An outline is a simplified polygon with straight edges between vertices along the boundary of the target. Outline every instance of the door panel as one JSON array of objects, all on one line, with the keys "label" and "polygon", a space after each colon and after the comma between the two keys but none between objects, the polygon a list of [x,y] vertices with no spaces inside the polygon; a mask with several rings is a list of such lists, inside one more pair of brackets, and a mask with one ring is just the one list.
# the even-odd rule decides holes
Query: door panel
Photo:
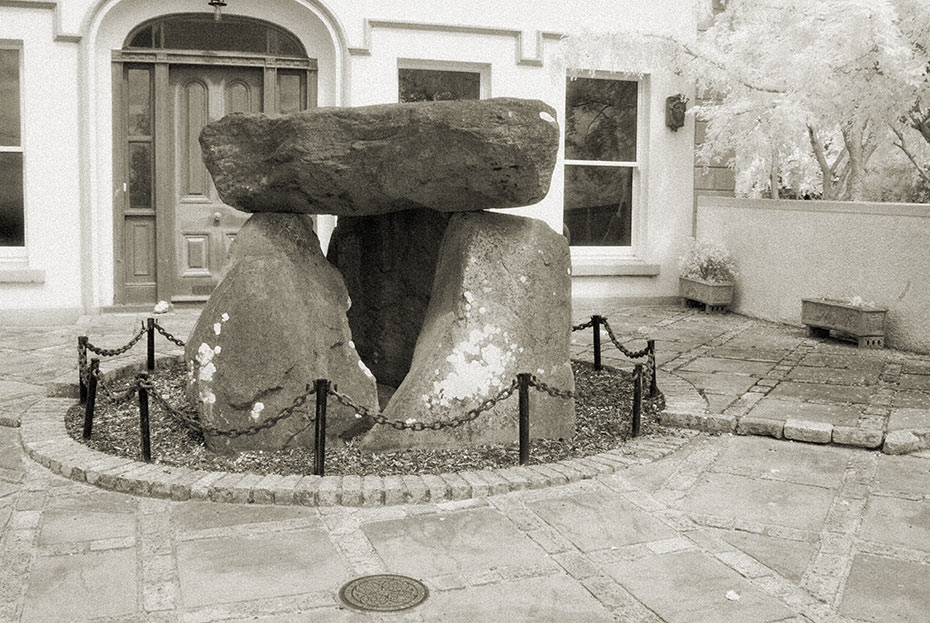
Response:
[{"label": "door panel", "polygon": [[172,66],[168,72],[173,110],[171,115],[175,148],[174,184],[173,201],[174,205],[176,269],[172,285],[172,300],[205,300],[218,282],[227,259],[230,243],[249,215],[222,204],[202,160],[198,136],[205,124],[234,112],[261,112],[263,72],[261,68],[194,66]]}]

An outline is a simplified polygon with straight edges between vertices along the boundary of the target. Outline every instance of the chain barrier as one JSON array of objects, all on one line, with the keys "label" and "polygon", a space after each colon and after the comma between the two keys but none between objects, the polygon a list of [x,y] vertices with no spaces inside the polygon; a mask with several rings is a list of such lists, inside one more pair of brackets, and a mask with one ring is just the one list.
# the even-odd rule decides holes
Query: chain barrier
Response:
[{"label": "chain barrier", "polygon": [[485,400],[477,407],[465,412],[462,416],[448,420],[440,420],[429,423],[414,421],[389,420],[380,413],[373,413],[365,407],[358,404],[345,394],[341,393],[334,389],[329,389],[329,394],[336,398],[340,403],[355,410],[359,414],[371,418],[376,424],[389,426],[397,430],[410,430],[416,432],[427,430],[440,430],[459,427],[474,420],[482,413],[489,410],[502,401],[510,397],[519,385],[515,378],[511,384],[503,389],[496,395]]},{"label": "chain barrier", "polygon": [[82,337],[78,344],[78,358],[79,378],[85,389],[87,387],[89,378],[89,370],[87,354],[86,340]]},{"label": "chain barrier", "polygon": [[632,351],[628,349],[622,344],[618,340],[609,324],[607,318],[602,317],[601,321],[612,343],[628,357],[632,359],[640,358],[648,354],[650,350],[648,346],[638,351]]},{"label": "chain barrier", "polygon": [[[290,417],[295,410],[303,406],[309,397],[316,392],[316,388],[309,384],[303,393],[297,395],[289,406],[282,409],[274,416],[244,429],[226,429],[202,424],[197,416],[183,412],[173,406],[159,393],[155,390],[154,383],[150,380],[141,382],[148,391],[150,396],[172,417],[196,430],[210,435],[236,438],[242,436],[250,436],[275,426],[281,421]],[[305,415],[305,419],[309,422],[315,421],[315,416]]]},{"label": "chain barrier", "polygon": [[98,391],[102,391],[104,398],[112,404],[117,405],[128,401],[136,394],[139,388],[139,382],[136,381],[125,387],[118,390],[114,388],[112,389],[103,381],[101,372],[97,368],[94,372],[94,376],[96,380]]},{"label": "chain barrier", "polygon": [[160,334],[173,343],[178,346],[182,348],[186,347],[186,343],[173,335],[161,326],[156,319],[154,323],[154,327]]},{"label": "chain barrier", "polygon": [[86,349],[98,355],[105,357],[113,357],[124,353],[130,350],[147,332],[144,323],[139,331],[127,344],[119,348],[111,349],[100,348],[87,342],[85,344]]},{"label": "chain barrier", "polygon": [[553,397],[568,399],[572,399],[575,397],[575,393],[570,390],[563,390],[555,388],[538,379],[534,376],[530,376],[529,385]]},{"label": "chain barrier", "polygon": [[593,326],[594,323],[593,318],[586,322],[576,325],[572,326],[572,332],[574,332],[588,328]]}]

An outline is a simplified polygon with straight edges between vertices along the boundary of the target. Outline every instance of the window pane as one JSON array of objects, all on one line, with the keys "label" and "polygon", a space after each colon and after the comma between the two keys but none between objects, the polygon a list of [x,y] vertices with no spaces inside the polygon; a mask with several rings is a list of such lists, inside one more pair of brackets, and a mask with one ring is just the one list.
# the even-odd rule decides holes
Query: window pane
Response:
[{"label": "window pane", "polygon": [[401,103],[408,102],[450,100],[475,100],[480,99],[480,74],[475,72],[467,72],[436,70],[412,69],[399,69],[399,99]]},{"label": "window pane", "polygon": [[164,48],[169,49],[195,49],[267,53],[267,27],[262,24],[229,19],[228,18],[218,22],[211,17],[207,19],[184,17],[165,20],[164,26]]},{"label": "window pane", "polygon": [[0,49],[0,146],[20,146],[20,101],[19,78],[19,50]]},{"label": "window pane", "polygon": [[0,246],[24,246],[23,168],[23,153],[0,153]]},{"label": "window pane", "polygon": [[278,112],[284,114],[301,111],[306,109],[306,72],[292,72],[277,70],[278,94]]},{"label": "window pane", "polygon": [[150,69],[128,69],[127,73],[128,91],[128,120],[127,131],[130,136],[151,136],[150,91]]},{"label": "window pane", "polygon": [[152,170],[151,143],[130,143],[129,148],[129,207],[136,209],[152,209]]},{"label": "window pane", "polygon": [[580,166],[566,166],[564,220],[571,246],[631,246],[632,187],[633,169],[625,167]]},{"label": "window pane", "polygon": [[566,113],[565,158],[575,160],[636,161],[637,106],[637,82],[628,81],[584,78],[567,81],[566,92]]}]

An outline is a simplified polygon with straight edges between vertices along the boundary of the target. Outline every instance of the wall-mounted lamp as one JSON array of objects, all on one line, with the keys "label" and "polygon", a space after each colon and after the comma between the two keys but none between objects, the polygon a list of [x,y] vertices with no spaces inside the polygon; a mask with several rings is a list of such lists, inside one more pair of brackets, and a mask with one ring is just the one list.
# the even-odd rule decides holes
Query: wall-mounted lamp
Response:
[{"label": "wall-mounted lamp", "polygon": [[677,94],[666,98],[666,124],[673,132],[684,126],[686,109],[687,109],[688,98],[682,94]]},{"label": "wall-mounted lamp", "polygon": [[214,15],[215,21],[220,21],[222,16],[221,13],[222,7],[228,6],[224,0],[209,0],[208,4],[214,8]]}]

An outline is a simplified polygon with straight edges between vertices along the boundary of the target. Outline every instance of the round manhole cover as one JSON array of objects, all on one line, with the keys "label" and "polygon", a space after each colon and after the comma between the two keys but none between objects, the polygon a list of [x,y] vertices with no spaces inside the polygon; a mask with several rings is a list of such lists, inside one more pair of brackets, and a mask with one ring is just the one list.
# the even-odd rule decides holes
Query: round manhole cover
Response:
[{"label": "round manhole cover", "polygon": [[409,609],[423,602],[428,595],[428,590],[421,582],[405,576],[389,574],[379,574],[356,578],[343,585],[339,592],[340,599],[349,606],[360,610],[385,612]]}]

